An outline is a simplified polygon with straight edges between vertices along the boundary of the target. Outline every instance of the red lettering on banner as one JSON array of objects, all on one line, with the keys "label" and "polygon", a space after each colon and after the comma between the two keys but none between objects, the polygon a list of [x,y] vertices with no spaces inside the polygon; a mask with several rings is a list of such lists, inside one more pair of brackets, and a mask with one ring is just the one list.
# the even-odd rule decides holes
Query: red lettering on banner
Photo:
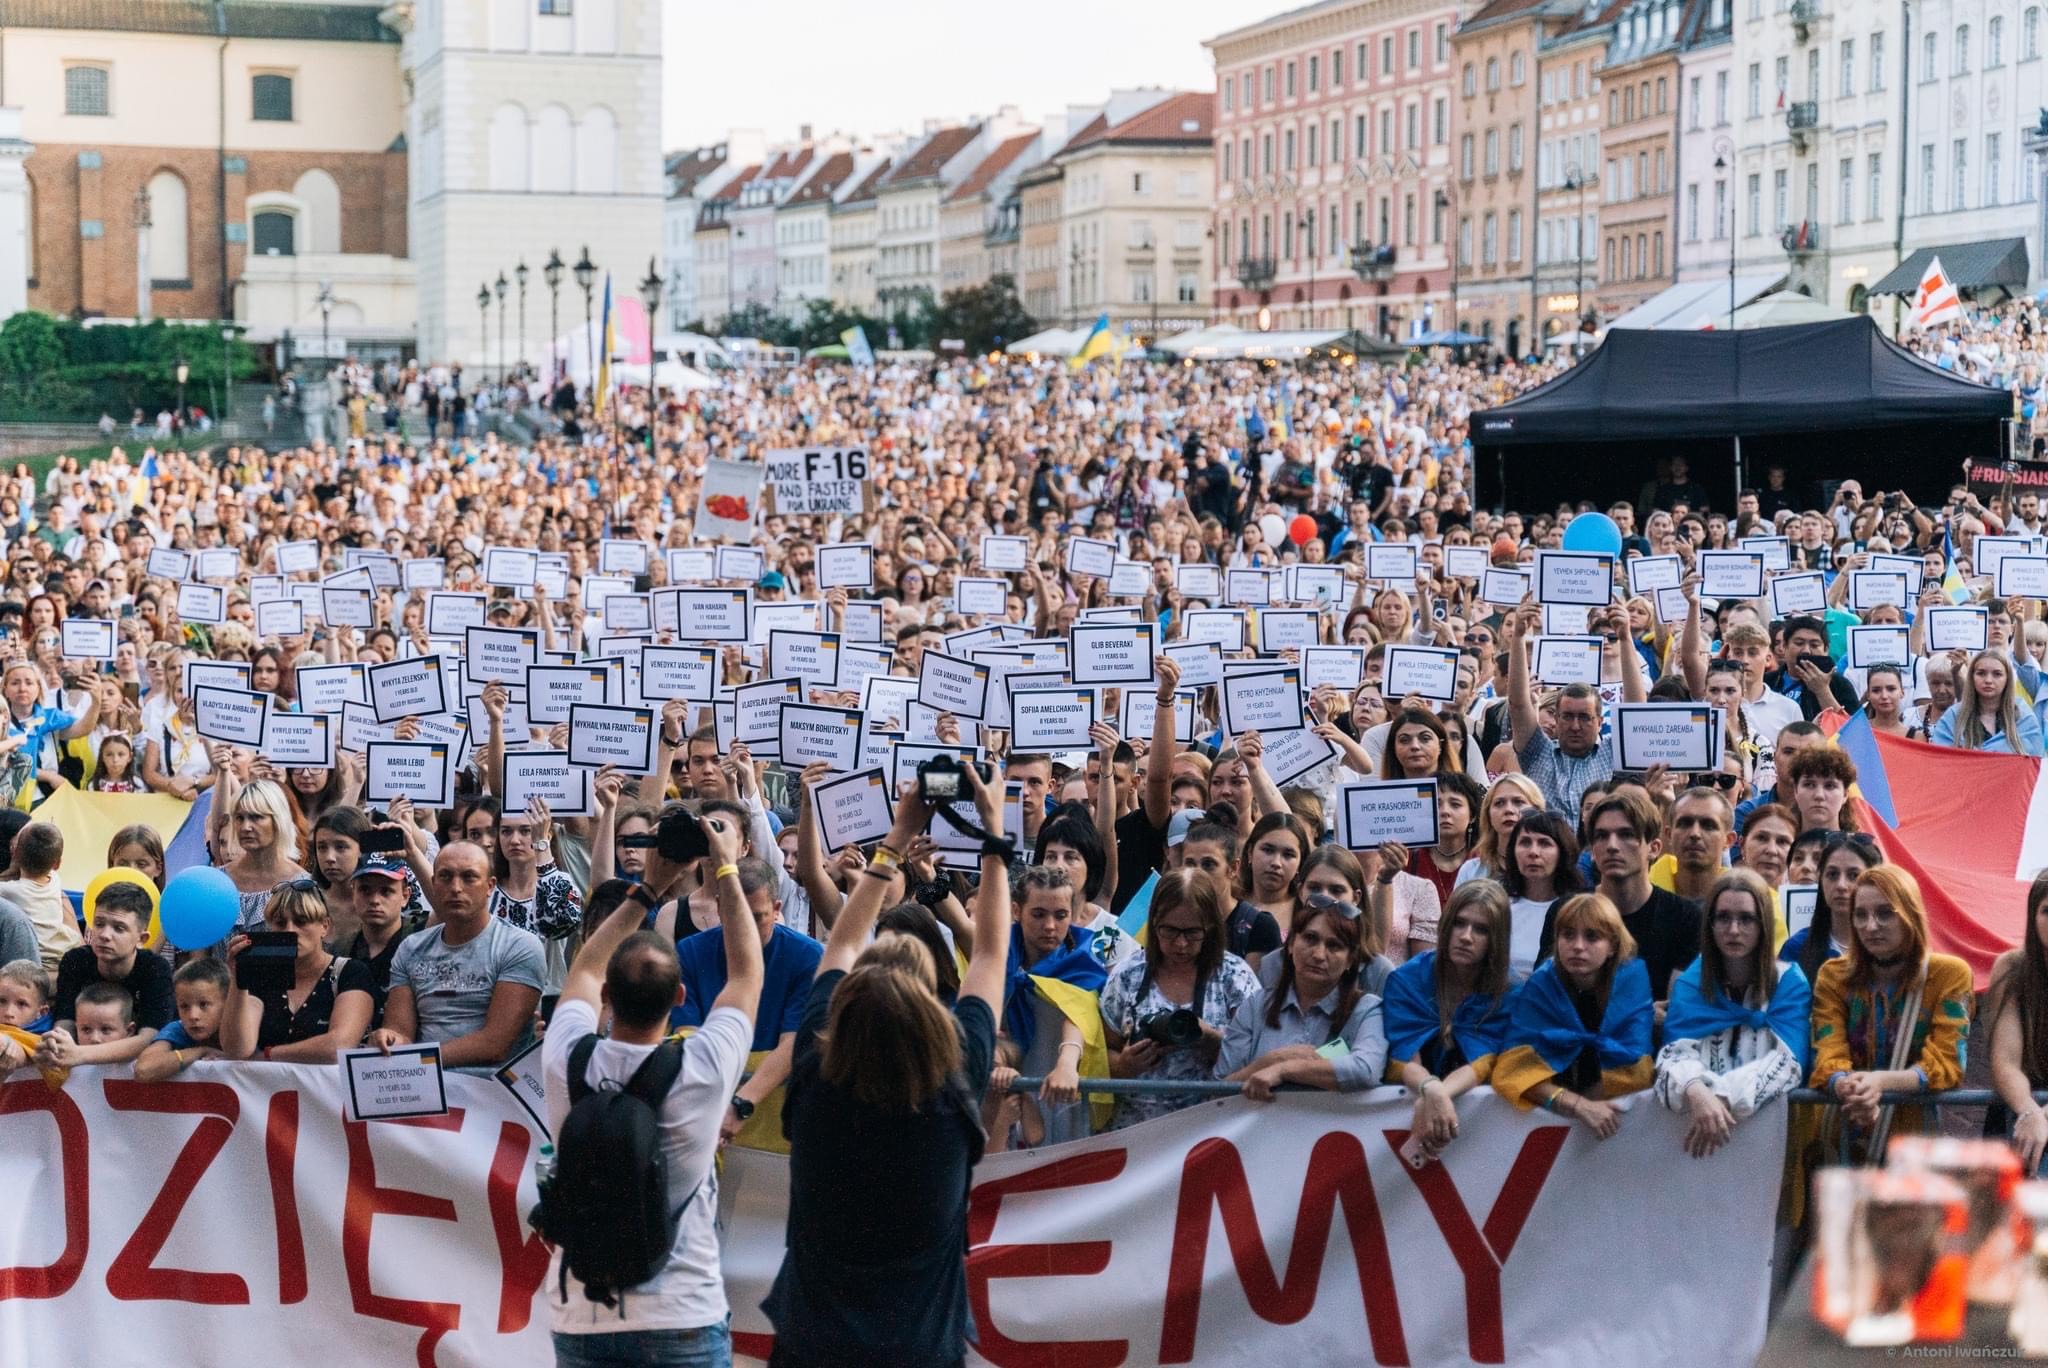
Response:
[{"label": "red lettering on banner", "polygon": [[501,1123],[500,1137],[487,1180],[488,1205],[501,1263],[501,1294],[497,1326],[499,1334],[515,1334],[529,1323],[533,1299],[547,1275],[551,1250],[537,1232],[527,1237],[518,1210],[518,1185],[532,1139],[527,1127],[508,1121]]},{"label": "red lettering on banner", "polygon": [[277,1262],[280,1305],[293,1305],[305,1300],[308,1293],[307,1265],[295,1189],[295,1163],[299,1121],[299,1093],[293,1089],[272,1095],[268,1111],[265,1140],[266,1162],[277,1242]]},{"label": "red lettering on banner", "polygon": [[998,1278],[1094,1275],[1107,1268],[1112,1246],[1110,1240],[1050,1244],[989,1245],[1001,1203],[1006,1196],[1110,1181],[1123,1171],[1128,1157],[1126,1149],[1098,1151],[1055,1162],[1012,1177],[975,1186],[971,1194],[968,1218],[968,1254],[966,1266],[969,1304],[978,1328],[977,1354],[999,1368],[1113,1368],[1128,1357],[1128,1340],[1015,1342],[996,1329],[989,1305],[989,1283]]},{"label": "red lettering on banner", "polygon": [[[1528,1134],[1490,1209],[1483,1231],[1475,1227],[1460,1193],[1444,1165],[1435,1162],[1417,1170],[1404,1163],[1400,1165],[1420,1191],[1464,1277],[1469,1354],[1475,1362],[1499,1364],[1506,1362],[1500,1274],[1569,1132],[1569,1127],[1549,1126]],[[1404,1130],[1383,1131],[1387,1144],[1397,1155],[1410,1134]]]},{"label": "red lettering on banner", "polygon": [[[452,1200],[378,1185],[367,1123],[346,1120],[343,1125],[349,1159],[347,1191],[343,1218],[342,1253],[354,1309],[359,1314],[418,1327],[423,1331],[415,1351],[419,1368],[435,1368],[435,1348],[441,1338],[459,1328],[462,1307],[455,1303],[430,1302],[383,1296],[372,1291],[368,1255],[374,1217],[380,1214],[450,1221],[458,1220]],[[382,1121],[378,1125],[412,1125],[434,1130],[460,1133],[465,1112],[453,1107],[445,1116]]]},{"label": "red lettering on banner", "polygon": [[106,1079],[103,1084],[107,1103],[113,1110],[201,1116],[173,1164],[156,1199],[151,1203],[132,1237],[108,1267],[105,1283],[116,1300],[175,1300],[207,1305],[246,1305],[251,1302],[246,1281],[240,1275],[158,1267],[154,1264],[192,1193],[231,1135],[239,1118],[239,1096],[226,1084],[190,1082],[143,1083],[128,1079]]},{"label": "red lettering on banner", "polygon": [[1318,1140],[1309,1156],[1285,1272],[1276,1280],[1237,1147],[1227,1140],[1212,1137],[1193,1146],[1184,1161],[1172,1242],[1159,1358],[1162,1363],[1190,1363],[1194,1358],[1212,1206],[1219,1212],[1248,1306],[1261,1319],[1282,1325],[1301,1322],[1315,1306],[1335,1205],[1342,1204],[1375,1360],[1382,1365],[1409,1364],[1385,1233],[1361,1142],[1350,1133],[1332,1132]]},{"label": "red lettering on banner", "polygon": [[0,1085],[0,1116],[46,1111],[57,1127],[59,1144],[51,1151],[62,1166],[65,1247],[54,1263],[38,1268],[19,1266],[0,1268],[0,1300],[56,1298],[71,1291],[82,1271],[90,1240],[89,1130],[79,1107],[62,1091],[48,1089],[39,1077]]}]

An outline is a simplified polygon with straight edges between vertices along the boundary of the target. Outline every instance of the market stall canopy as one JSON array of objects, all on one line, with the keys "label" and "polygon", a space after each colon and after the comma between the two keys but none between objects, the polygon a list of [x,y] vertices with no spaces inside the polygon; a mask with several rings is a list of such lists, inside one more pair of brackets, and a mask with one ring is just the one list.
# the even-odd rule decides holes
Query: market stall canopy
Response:
[{"label": "market stall canopy", "polygon": [[1064,357],[1071,356],[1080,344],[1083,335],[1073,330],[1054,327],[1007,345],[1004,349],[1009,354],[1034,354]]},{"label": "market stall canopy", "polygon": [[1944,244],[1917,249],[1871,288],[1870,294],[1911,294],[1917,290],[1933,257],[1939,257],[1945,274],[1959,291],[1999,292],[1990,300],[2023,293],[2028,280],[2029,263],[2025,239],[2016,237],[1973,243]]},{"label": "market stall canopy", "polygon": [[1485,337],[1460,330],[1424,332],[1406,340],[1409,346],[1416,347],[1446,346],[1453,347],[1484,344],[1489,340]]},{"label": "market stall canopy", "polygon": [[1741,329],[1793,326],[1803,324],[1834,321],[1854,317],[1848,312],[1789,289],[1769,294],[1737,309],[1734,327]]},{"label": "market stall canopy", "polygon": [[1234,336],[1242,335],[1245,330],[1233,324],[1223,322],[1192,331],[1171,336],[1155,345],[1155,350],[1178,356],[1205,355],[1214,354],[1206,349]]},{"label": "market stall canopy", "polygon": [[[1611,322],[1609,330],[1628,329],[1694,330],[1726,327],[1731,306],[1729,281],[1726,275],[1682,282],[1669,287]],[[1734,307],[1738,309],[1776,289],[1785,279],[1783,272],[1737,276],[1734,282]]]},{"label": "market stall canopy", "polygon": [[1869,486],[1940,498],[1966,456],[1995,457],[2002,449],[2002,422],[2014,414],[2009,391],[1970,383],[1921,360],[1885,338],[1869,318],[1860,316],[1832,322],[1746,330],[1676,331],[1616,329],[1576,367],[1509,403],[1474,414],[1471,425],[1482,501],[1527,509],[1569,498],[1632,496],[1659,466],[1683,456],[1721,510],[1732,510],[1737,479],[1777,463],[1798,481],[1819,482],[1855,469]]}]

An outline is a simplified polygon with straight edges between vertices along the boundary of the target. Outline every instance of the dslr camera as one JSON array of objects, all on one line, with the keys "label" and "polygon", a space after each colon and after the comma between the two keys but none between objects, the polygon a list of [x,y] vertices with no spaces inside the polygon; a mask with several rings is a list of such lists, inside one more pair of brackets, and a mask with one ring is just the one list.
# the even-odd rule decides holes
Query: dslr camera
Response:
[{"label": "dslr camera", "polygon": [[[940,755],[919,763],[917,770],[918,791],[921,800],[930,806],[972,799],[972,790],[966,776],[966,767],[954,755]],[[975,768],[984,785],[991,781],[993,772],[988,763],[976,761]]]},{"label": "dslr camera", "polygon": [[1203,1033],[1200,1017],[1192,1007],[1182,1007],[1166,1012],[1158,1012],[1138,1022],[1138,1035],[1169,1049],[1190,1048],[1200,1043]]},{"label": "dslr camera", "polygon": [[620,837],[621,848],[656,850],[667,861],[677,864],[686,864],[708,856],[711,850],[699,819],[685,809],[677,808],[662,817],[656,829],[648,833]]}]

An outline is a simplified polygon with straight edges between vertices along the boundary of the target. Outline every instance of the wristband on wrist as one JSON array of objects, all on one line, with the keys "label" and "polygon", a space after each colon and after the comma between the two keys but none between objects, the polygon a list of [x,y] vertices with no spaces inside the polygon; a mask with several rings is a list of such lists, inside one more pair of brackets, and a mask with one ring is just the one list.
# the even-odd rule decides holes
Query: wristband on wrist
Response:
[{"label": "wristband on wrist", "polygon": [[729,863],[718,867],[714,874],[714,880],[719,880],[729,876],[737,876],[739,871],[737,864]]}]

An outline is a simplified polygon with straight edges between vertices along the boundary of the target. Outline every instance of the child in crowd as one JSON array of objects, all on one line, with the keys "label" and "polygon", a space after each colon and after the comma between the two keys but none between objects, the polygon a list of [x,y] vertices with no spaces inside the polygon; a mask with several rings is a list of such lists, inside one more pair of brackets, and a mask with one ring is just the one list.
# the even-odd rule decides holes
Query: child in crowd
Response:
[{"label": "child in crowd", "polygon": [[38,961],[23,959],[0,966],[0,1078],[29,1064],[43,1033],[50,1028],[49,1004],[51,993],[49,980]]},{"label": "child in crowd", "polygon": [[106,793],[140,793],[146,790],[137,771],[134,746],[129,737],[121,733],[110,733],[101,741],[96,772],[87,785],[88,791]]},{"label": "child in crowd", "polygon": [[78,994],[75,1010],[76,1039],[79,1046],[87,1048],[122,1044],[135,1036],[134,1001],[129,991],[118,984],[101,980],[86,985]]},{"label": "child in crowd", "polygon": [[189,1064],[202,1060],[222,1057],[219,1035],[223,1011],[232,984],[227,966],[218,958],[204,956],[191,960],[177,970],[173,980],[178,1016],[146,1047],[137,1062],[134,1076],[141,1081],[163,1081],[183,1071]]},{"label": "child in crowd", "polygon": [[[170,1024],[176,1013],[170,962],[140,947],[151,913],[148,893],[133,883],[111,883],[97,895],[88,945],[67,953],[56,976],[52,1014],[56,1025],[40,1046],[45,1063],[65,1066],[126,1063],[136,1058],[159,1031]],[[130,1006],[129,1017],[140,1029],[98,1049],[73,1027],[79,1020],[75,1010],[85,988],[97,982],[122,987]]]},{"label": "child in crowd", "polygon": [[64,841],[58,826],[50,822],[32,821],[22,828],[11,845],[15,878],[0,883],[0,895],[20,908],[35,925],[44,971],[55,974],[64,955],[82,943],[75,917],[55,875],[61,863]]}]

